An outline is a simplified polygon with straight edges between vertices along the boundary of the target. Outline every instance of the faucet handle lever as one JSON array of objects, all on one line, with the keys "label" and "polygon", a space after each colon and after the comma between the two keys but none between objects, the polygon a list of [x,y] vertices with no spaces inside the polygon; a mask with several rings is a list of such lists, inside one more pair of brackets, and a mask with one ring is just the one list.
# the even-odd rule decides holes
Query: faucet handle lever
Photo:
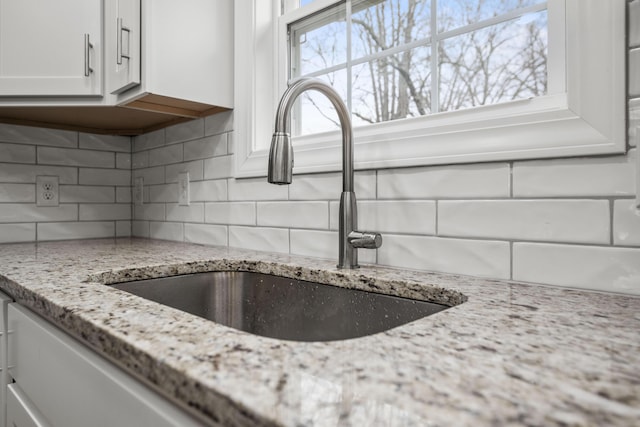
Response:
[{"label": "faucet handle lever", "polygon": [[347,239],[350,245],[355,248],[375,249],[379,248],[382,244],[382,238],[381,234],[374,232],[367,232],[353,231],[349,233],[349,234]]}]

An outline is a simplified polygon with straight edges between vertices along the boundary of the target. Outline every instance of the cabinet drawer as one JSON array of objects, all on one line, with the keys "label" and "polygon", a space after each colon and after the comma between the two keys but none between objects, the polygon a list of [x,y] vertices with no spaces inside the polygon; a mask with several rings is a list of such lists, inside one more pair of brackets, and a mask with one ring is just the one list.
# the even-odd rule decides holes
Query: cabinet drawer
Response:
[{"label": "cabinet drawer", "polygon": [[16,384],[12,384],[7,387],[7,425],[13,427],[49,427],[50,425],[34,406],[32,402],[23,393]]},{"label": "cabinet drawer", "polygon": [[9,340],[9,373],[23,392],[48,422],[55,427],[101,427],[124,426],[202,426],[199,422],[175,405],[87,347],[38,316],[16,303],[11,303],[8,310]]}]

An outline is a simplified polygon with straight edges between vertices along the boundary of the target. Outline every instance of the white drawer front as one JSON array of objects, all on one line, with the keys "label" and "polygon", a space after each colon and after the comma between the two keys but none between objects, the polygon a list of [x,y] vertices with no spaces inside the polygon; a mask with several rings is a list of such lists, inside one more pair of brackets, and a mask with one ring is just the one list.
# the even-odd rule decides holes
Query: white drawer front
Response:
[{"label": "white drawer front", "polygon": [[14,303],[9,305],[8,317],[9,331],[9,373],[34,405],[54,427],[101,427],[124,426],[148,427],[173,426],[202,426],[198,422],[176,406],[88,348],[38,316],[21,306]]}]

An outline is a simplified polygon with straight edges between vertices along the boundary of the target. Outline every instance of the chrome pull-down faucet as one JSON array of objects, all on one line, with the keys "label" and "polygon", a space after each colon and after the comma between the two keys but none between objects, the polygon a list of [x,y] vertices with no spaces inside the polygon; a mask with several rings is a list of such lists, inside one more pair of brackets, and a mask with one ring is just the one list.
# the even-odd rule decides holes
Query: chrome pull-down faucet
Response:
[{"label": "chrome pull-down faucet", "polygon": [[315,90],[325,95],[330,101],[338,113],[342,134],[342,173],[343,189],[340,200],[339,237],[339,258],[337,267],[344,269],[358,268],[357,248],[367,248],[372,249],[379,248],[382,243],[382,237],[379,233],[357,231],[357,218],[356,199],[354,188],[353,134],[349,114],[345,105],[338,94],[332,87],[320,80],[313,78],[301,78],[291,83],[283,95],[278,106],[275,119],[275,128],[269,153],[268,182],[275,184],[288,184],[292,183],[293,153],[290,134],[290,111],[296,99],[304,92],[308,90]]}]

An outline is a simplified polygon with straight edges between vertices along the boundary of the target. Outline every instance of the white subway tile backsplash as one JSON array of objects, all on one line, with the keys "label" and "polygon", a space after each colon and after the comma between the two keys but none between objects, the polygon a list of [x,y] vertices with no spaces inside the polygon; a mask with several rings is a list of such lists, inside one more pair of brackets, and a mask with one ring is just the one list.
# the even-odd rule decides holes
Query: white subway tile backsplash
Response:
[{"label": "white subway tile backsplash", "polygon": [[136,152],[132,154],[131,164],[131,168],[135,170],[136,169],[140,169],[149,167],[149,150],[144,151]]},{"label": "white subway tile backsplash", "polygon": [[235,152],[235,143],[234,134],[235,133],[231,132],[227,134],[227,154],[234,154]]},{"label": "white subway tile backsplash", "polygon": [[290,232],[290,250],[292,254],[306,256],[328,259],[337,259],[338,255],[338,233],[334,231],[302,230],[291,229]]},{"label": "white subway tile backsplash", "polygon": [[[156,167],[137,169],[133,171],[133,181],[142,176],[145,187],[146,185],[165,184],[165,168],[162,166],[156,166]],[[123,185],[119,183],[118,185]],[[130,182],[127,184],[131,184]]]},{"label": "white subway tile backsplash", "polygon": [[149,167],[172,164],[177,163],[181,163],[183,160],[183,146],[179,144],[174,144],[150,150],[149,153]]},{"label": "white subway tile backsplash", "polygon": [[128,237],[132,236],[132,223],[129,219],[128,221],[117,221],[116,224],[116,237]]},{"label": "white subway tile backsplash", "polygon": [[256,204],[253,202],[220,202],[216,203],[205,203],[205,222],[219,224],[248,225],[256,225]]},{"label": "white subway tile backsplash", "polygon": [[629,36],[628,34],[629,43],[629,47],[640,47],[640,1],[635,0],[629,2],[629,15],[628,21],[629,23],[628,28]]},{"label": "white subway tile backsplash", "polygon": [[15,125],[3,124],[0,127],[0,142],[19,142],[37,145],[74,148],[78,147],[78,134],[74,132],[59,130]]},{"label": "white subway tile backsplash", "polygon": [[208,116],[204,119],[205,125],[205,135],[211,135],[229,132],[233,130],[233,111],[227,111]]},{"label": "white subway tile backsplash", "polygon": [[131,209],[129,205],[123,204],[79,204],[79,217],[80,221],[92,221],[115,220],[131,220]]},{"label": "white subway tile backsplash", "polygon": [[57,240],[82,239],[93,238],[103,238],[115,236],[115,224],[112,220],[108,222],[70,222],[48,223],[41,223],[37,224],[38,240],[44,241]]},{"label": "white subway tile backsplash", "polygon": [[171,183],[173,184],[152,185],[148,187],[149,201],[151,203],[178,203],[178,193],[179,189],[177,183]]},{"label": "white subway tile backsplash", "polygon": [[190,183],[190,195],[191,201],[196,202],[205,201],[203,202],[222,201],[227,199],[227,179],[222,179],[220,180],[196,181]]},{"label": "white subway tile backsplash", "polygon": [[[339,243],[338,233],[334,231],[302,230],[290,229],[290,237],[291,253],[298,255],[328,259],[338,260],[338,241]],[[376,260],[376,250],[358,249],[358,262],[360,265],[365,264],[375,264]]]},{"label": "white subway tile backsplash", "polygon": [[558,242],[608,244],[610,240],[610,211],[609,202],[605,200],[478,200],[474,201],[438,201],[438,234],[442,236],[473,237],[494,239],[548,241]]},{"label": "white subway tile backsplash", "polygon": [[31,145],[19,144],[0,143],[0,161],[10,163],[36,163],[36,147]]},{"label": "white subway tile backsplash", "polygon": [[120,169],[124,169],[131,170],[131,161],[132,157],[130,153],[116,153],[116,168]]},{"label": "white subway tile backsplash", "polygon": [[165,221],[165,204],[161,203],[148,203],[150,204],[134,205],[134,217],[133,219],[137,220],[160,221]]},{"label": "white subway tile backsplash", "polygon": [[628,91],[629,97],[640,97],[640,47],[638,47],[629,51],[628,60]]},{"label": "white subway tile backsplash", "polygon": [[79,148],[108,151],[126,153],[130,153],[132,148],[131,138],[125,136],[105,135],[81,133],[79,135]]},{"label": "white subway tile backsplash", "polygon": [[188,223],[184,225],[184,238],[186,242],[209,245],[226,246],[228,245],[228,233],[227,226],[206,224],[192,224]]},{"label": "white subway tile backsplash", "polygon": [[228,178],[233,176],[234,156],[229,155],[227,156],[222,156],[208,159],[204,160],[204,179],[215,179]]},{"label": "white subway tile backsplash", "polygon": [[490,198],[509,197],[510,191],[510,169],[508,164],[498,163],[500,164],[485,164],[459,165],[383,170],[378,171],[378,199],[425,199],[442,198],[446,199],[455,198]]},{"label": "white subway tile backsplash", "polygon": [[[14,223],[12,224],[0,224],[0,243],[32,242],[36,240],[36,223]],[[0,205],[0,210],[2,209],[2,205]]]},{"label": "white subway tile backsplash", "polygon": [[268,183],[266,178],[250,178],[246,179],[228,179],[228,196],[229,200],[237,201],[244,200],[288,200],[288,188],[284,185],[276,185]]},{"label": "white subway tile backsplash", "polygon": [[[4,202],[17,203],[35,203],[36,199],[35,192],[35,184],[0,183],[0,203]],[[0,209],[2,209],[2,205],[0,205]]]},{"label": "white subway tile backsplash", "polygon": [[132,236],[137,237],[150,238],[150,222],[148,221],[135,220],[131,222],[131,228]]},{"label": "white subway tile backsplash", "polygon": [[177,241],[184,241],[184,224],[175,222],[150,222],[150,238],[166,240]]},{"label": "white subway tile backsplash", "polygon": [[[289,198],[292,200],[339,200],[342,192],[342,173],[328,173],[321,174],[295,175],[289,187]],[[376,199],[376,175],[375,171],[358,171],[354,177],[354,190],[357,196],[358,200],[371,199]]]},{"label": "white subway tile backsplash", "polygon": [[187,206],[183,206],[176,204],[166,204],[166,217],[167,221],[178,222],[187,222],[204,223],[204,203],[192,203]]},{"label": "white subway tile backsplash", "polygon": [[162,146],[165,144],[165,129],[162,129],[155,131],[136,136],[133,140],[133,152],[137,152],[154,148]]},{"label": "white subway tile backsplash", "polygon": [[510,252],[509,243],[497,241],[483,241],[416,236],[384,235],[382,247],[378,249],[378,264],[415,269],[506,279],[510,278]]},{"label": "white subway tile backsplash", "polygon": [[[396,201],[386,200],[384,201],[358,201],[357,207],[358,221],[358,230],[363,231],[370,231],[384,233],[403,233],[423,235],[436,235],[436,201],[405,200]],[[339,202],[331,202],[331,230],[339,230]]]},{"label": "white subway tile backsplash", "polygon": [[115,187],[99,186],[89,186],[67,185],[62,185],[59,187],[60,191],[59,199],[61,203],[113,203],[115,200]]},{"label": "white subway tile backsplash", "polygon": [[[84,185],[130,186],[131,184],[131,172],[127,170],[109,169],[95,169],[79,168],[79,184]],[[144,184],[147,184],[146,179]]]},{"label": "white subway tile backsplash", "polygon": [[197,119],[178,124],[165,129],[166,133],[166,143],[169,144],[200,138],[204,136],[204,119]]},{"label": "white subway tile backsplash", "polygon": [[630,147],[637,147],[640,139],[640,98],[636,98],[628,101],[628,119],[629,123],[628,130],[628,142]]},{"label": "white subway tile backsplash", "polygon": [[0,223],[29,222],[54,221],[78,221],[78,206],[75,204],[62,204],[56,207],[49,206],[41,207],[31,204],[4,203],[0,205]]},{"label": "white subway tile backsplash", "polygon": [[614,231],[614,245],[640,246],[640,208],[637,207],[635,199],[626,199],[624,200],[616,200],[614,204],[614,219],[613,223]]},{"label": "white subway tile backsplash", "polygon": [[36,176],[44,175],[51,176],[59,176],[59,184],[78,184],[78,173],[77,168],[70,167],[31,165],[0,163],[0,182],[11,183],[36,183]]},{"label": "white subway tile backsplash", "polygon": [[249,227],[229,226],[229,246],[239,248],[285,253],[289,253],[289,230],[276,228]]},{"label": "white subway tile backsplash", "polygon": [[104,168],[115,168],[115,156],[112,152],[89,150],[48,147],[38,147],[37,154],[38,164],[61,165],[89,167]]},{"label": "white subway tile backsplash", "polygon": [[257,202],[257,226],[284,227],[318,229],[328,229],[329,225],[329,207],[328,202]]},{"label": "white subway tile backsplash", "polygon": [[202,160],[193,161],[168,165],[166,167],[166,183],[178,183],[178,175],[183,172],[188,172],[191,181],[198,181],[204,179],[203,168],[204,168]]},{"label": "white subway tile backsplash", "polygon": [[573,287],[611,292],[619,292],[640,295],[640,248],[626,248],[568,245],[539,244],[531,243],[515,243],[513,249],[513,278],[520,281],[542,283],[569,287]]},{"label": "white subway tile backsplash", "polygon": [[129,203],[129,205],[132,201],[132,188],[127,186],[128,187],[117,187],[116,190],[116,203]]},{"label": "white subway tile backsplash", "polygon": [[340,173],[329,173],[327,174],[296,175],[292,180],[292,183],[288,186],[289,190],[289,198],[292,200],[339,200],[342,189],[342,178]]},{"label": "white subway tile backsplash", "polygon": [[[33,223],[23,223],[21,224],[0,224],[0,243],[32,242],[36,240],[36,225]],[[2,205],[0,205],[0,210],[2,209]]]},{"label": "white subway tile backsplash", "polygon": [[513,189],[515,197],[584,197],[633,195],[635,191],[635,167],[632,152],[627,155],[622,156],[591,158],[581,158],[546,160],[515,162],[513,170]]},{"label": "white subway tile backsplash", "polygon": [[221,156],[227,154],[227,134],[220,134],[186,142],[184,144],[184,160],[186,161]]}]

